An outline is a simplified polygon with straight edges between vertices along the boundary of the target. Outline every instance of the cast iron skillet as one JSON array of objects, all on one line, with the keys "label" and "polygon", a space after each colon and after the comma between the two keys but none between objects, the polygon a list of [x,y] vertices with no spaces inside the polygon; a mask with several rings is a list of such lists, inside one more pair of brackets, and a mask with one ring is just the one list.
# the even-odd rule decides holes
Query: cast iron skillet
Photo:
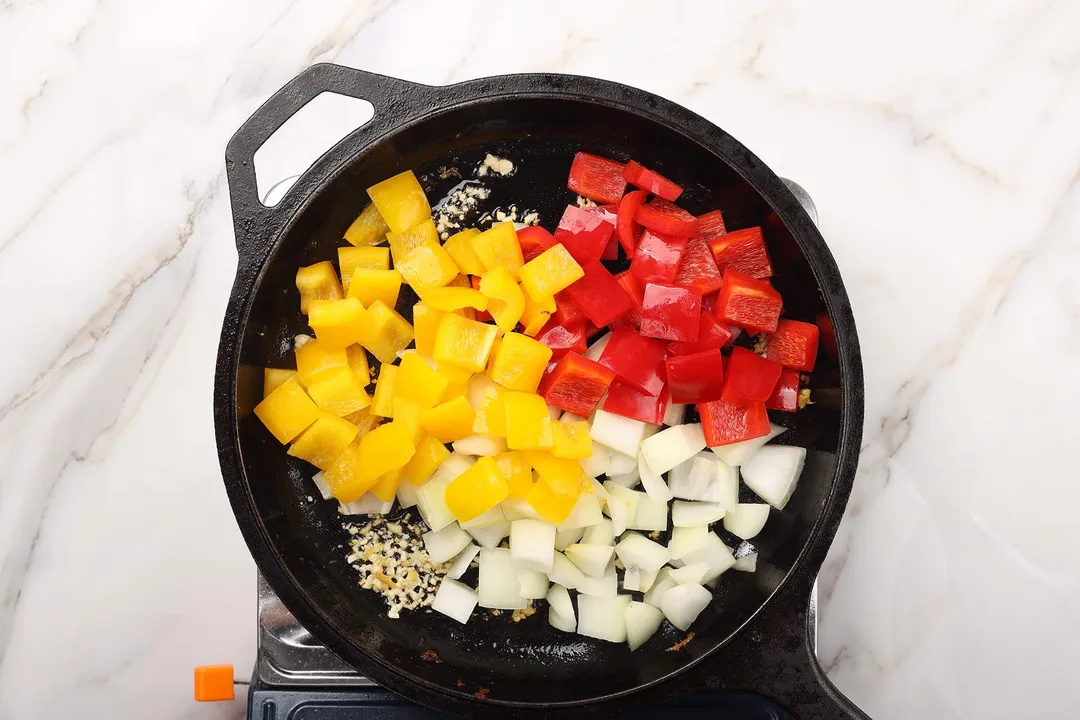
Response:
[{"label": "cast iron skillet", "polygon": [[[743,689],[771,696],[802,718],[866,717],[832,687],[813,658],[807,612],[812,585],[840,519],[855,475],[863,416],[863,377],[855,325],[838,269],[812,221],[780,179],[738,142],[700,116],[655,95],[610,82],[582,77],[540,74],[486,78],[446,87],[429,87],[333,65],[314,65],[268,100],[231,138],[226,155],[239,264],[221,335],[215,386],[215,422],[221,471],[238,523],[261,571],[289,609],[319,640],[365,675],[423,705],[471,717],[524,717],[619,714],[677,693],[713,688]],[[344,230],[367,202],[365,187],[406,169],[414,169],[435,199],[458,179],[439,180],[439,168],[457,167],[467,176],[486,151],[514,159],[516,175],[491,180],[490,206],[517,203],[537,209],[550,230],[573,195],[564,188],[571,157],[580,148],[621,159],[632,156],[687,188],[679,203],[695,214],[720,207],[731,229],[764,224],[788,316],[813,322],[818,313],[828,313],[835,331],[837,358],[822,351],[812,384],[817,404],[783,421],[794,428],[780,440],[811,449],[797,491],[785,511],[774,513],[757,543],[760,553],[757,573],[726,572],[713,602],[693,625],[694,638],[679,651],[666,650],[685,636],[668,625],[639,651],[555,631],[546,624],[546,611],[519,625],[478,611],[466,627],[432,612],[407,613],[399,620],[387,619],[381,597],[359,589],[355,571],[345,563],[344,537],[334,503],[306,503],[313,468],[288,456],[250,412],[260,397],[263,366],[292,367],[291,337],[305,330],[293,278],[298,266],[335,258]],[[375,106],[375,118],[325,153],[272,209],[257,198],[253,154],[294,113],[323,91],[366,99]],[[398,309],[410,307],[414,297],[403,297]],[[433,649],[440,662],[423,659]]]}]

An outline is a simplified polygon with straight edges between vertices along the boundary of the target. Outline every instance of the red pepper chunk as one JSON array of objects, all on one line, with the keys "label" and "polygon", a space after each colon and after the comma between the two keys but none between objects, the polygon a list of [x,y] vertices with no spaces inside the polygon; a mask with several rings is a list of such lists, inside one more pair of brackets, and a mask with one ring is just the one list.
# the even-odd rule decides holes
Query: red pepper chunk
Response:
[{"label": "red pepper chunk", "polygon": [[724,388],[723,399],[733,402],[748,401],[764,401],[771,395],[783,369],[779,363],[766,359],[746,348],[735,347],[728,361],[726,383]]},{"label": "red pepper chunk", "polygon": [[661,199],[655,199],[638,208],[635,214],[635,221],[647,228],[663,234],[690,237],[698,235],[698,221],[693,215],[673,204]]},{"label": "red pepper chunk", "polygon": [[727,233],[711,240],[709,244],[713,256],[717,265],[720,270],[733,269],[755,278],[761,279],[773,276],[773,268],[765,244],[760,226]]},{"label": "red pepper chunk", "polygon": [[623,288],[599,261],[593,261],[583,266],[584,276],[566,288],[565,292],[582,310],[588,319],[598,327],[604,327],[634,310],[634,302]]},{"label": "red pepper chunk", "polygon": [[638,209],[643,205],[647,197],[647,192],[637,190],[626,194],[619,203],[617,215],[616,232],[619,242],[622,246],[627,257],[633,258],[638,241],[642,233],[641,227],[633,220]]},{"label": "red pepper chunk", "polygon": [[586,320],[586,316],[579,306],[567,295],[564,290],[557,293],[554,297],[556,305],[556,310],[552,317],[558,324],[568,327],[575,323],[583,322]]},{"label": "red pepper chunk", "polygon": [[605,411],[618,415],[657,425],[662,424],[669,400],[668,390],[664,388],[657,396],[649,395],[640,391],[628,384],[616,379],[609,388],[603,407]]},{"label": "red pepper chunk", "polygon": [[628,182],[661,198],[668,201],[674,201],[683,193],[683,188],[672,181],[632,160],[630,160],[623,169],[623,176]]},{"label": "red pepper chunk", "polygon": [[658,395],[665,383],[665,347],[661,342],[645,337],[630,329],[618,328],[612,331],[611,336],[599,360],[600,364],[613,370],[622,381],[629,384],[638,390],[652,396]]},{"label": "red pepper chunk", "polygon": [[556,244],[555,237],[541,226],[527,226],[517,231],[518,240],[522,251],[524,262],[528,262]]},{"label": "red pepper chunk", "polygon": [[585,352],[587,348],[587,337],[584,318],[577,322],[569,325],[561,325],[553,318],[540,330],[535,339],[552,350],[552,357],[557,358],[569,352]]},{"label": "red pepper chunk", "polygon": [[701,420],[703,433],[708,447],[720,446],[767,435],[771,429],[764,402],[754,401],[735,403],[720,400],[699,404],[696,408]]},{"label": "red pepper chunk", "polygon": [[615,373],[602,365],[586,358],[575,352],[569,352],[561,358],[552,372],[541,380],[538,390],[548,404],[583,418],[588,418],[615,378]]},{"label": "red pepper chunk", "polygon": [[724,386],[724,375],[722,359],[718,348],[693,354],[669,357],[666,361],[666,370],[671,401],[677,403],[703,403],[721,399]]},{"label": "red pepper chunk", "polygon": [[723,321],[756,332],[772,332],[776,331],[783,304],[781,296],[768,281],[755,279],[732,269],[724,270],[723,282],[717,298],[715,314]]},{"label": "red pepper chunk", "polygon": [[635,308],[618,322],[623,324],[636,330],[640,328],[641,320],[641,309],[644,292],[644,288],[633,276],[629,270],[625,270],[614,277],[631,298],[635,306]]},{"label": "red pepper chunk", "polygon": [[698,287],[704,295],[718,291],[722,284],[722,274],[718,268],[714,259],[708,243],[703,237],[689,239],[687,243],[674,279],[673,284],[684,287]]},{"label": "red pepper chunk", "polygon": [[676,341],[693,342],[698,338],[701,295],[698,289],[673,287],[650,283],[645,288],[642,309],[641,334],[645,336]]},{"label": "red pepper chunk", "polygon": [[808,372],[813,371],[818,350],[819,330],[817,325],[782,318],[778,323],[776,331],[767,338],[765,357],[779,363],[785,367]]},{"label": "red pepper chunk", "polygon": [[672,355],[686,355],[723,347],[733,343],[737,335],[736,331],[719,321],[710,313],[702,312],[699,321],[699,328],[698,339],[693,342],[670,342],[667,348],[667,352]]},{"label": "red pepper chunk", "polygon": [[798,401],[800,386],[800,378],[798,370],[784,369],[770,396],[765,402],[766,408],[786,412],[795,412],[799,410]]},{"label": "red pepper chunk", "polygon": [[[482,322],[486,322],[493,321],[493,317],[487,311],[479,310],[475,310],[475,320]],[[480,277],[474,276],[469,276],[471,287],[475,290],[479,290]]]},{"label": "red pepper chunk", "polygon": [[581,208],[568,204],[554,234],[554,239],[563,245],[580,265],[600,259],[615,229],[615,215],[602,208]]},{"label": "red pepper chunk", "polygon": [[708,241],[720,236],[727,232],[723,216],[720,210],[715,210],[698,216],[698,237]]},{"label": "red pepper chunk", "polygon": [[647,229],[640,239],[631,263],[630,271],[641,284],[653,282],[669,284],[673,283],[679,268],[681,259],[687,245],[687,238],[661,234]]},{"label": "red pepper chunk", "polygon": [[578,152],[573,159],[567,184],[568,188],[582,196],[604,204],[618,203],[624,194],[626,182],[622,174],[623,164],[619,162],[584,152]]}]

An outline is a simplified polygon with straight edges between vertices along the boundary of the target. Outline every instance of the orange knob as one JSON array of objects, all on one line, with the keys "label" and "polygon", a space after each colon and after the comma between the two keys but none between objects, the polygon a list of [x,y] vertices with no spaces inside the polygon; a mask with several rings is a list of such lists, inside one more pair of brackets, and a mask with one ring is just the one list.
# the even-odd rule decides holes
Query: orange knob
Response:
[{"label": "orange knob", "polygon": [[235,699],[233,666],[229,664],[219,665],[199,666],[194,669],[194,696],[196,701],[201,702],[224,701]]}]

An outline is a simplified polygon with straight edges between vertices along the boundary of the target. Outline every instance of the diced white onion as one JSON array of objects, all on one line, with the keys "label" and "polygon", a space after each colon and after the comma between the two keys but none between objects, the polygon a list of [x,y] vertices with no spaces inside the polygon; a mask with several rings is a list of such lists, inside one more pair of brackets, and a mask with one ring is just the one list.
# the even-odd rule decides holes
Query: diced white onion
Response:
[{"label": "diced white onion", "polygon": [[445,502],[445,489],[448,484],[471,466],[476,461],[472,458],[454,452],[440,466],[429,480],[417,489],[417,506],[423,519],[431,530],[440,530],[455,521],[455,517],[448,507]]},{"label": "diced white onion", "polygon": [[493,549],[499,546],[502,540],[510,534],[510,522],[505,520],[502,523],[477,527],[472,527],[465,531],[470,534],[476,542],[486,549]]},{"label": "diced white onion", "polygon": [[497,506],[474,518],[461,524],[462,528],[468,530],[468,529],[495,525],[501,525],[507,521],[501,507]]},{"label": "diced white onion", "polygon": [[682,559],[686,554],[698,550],[706,545],[709,532],[707,524],[694,526],[674,527],[668,545],[672,559]]},{"label": "diced white onion", "polygon": [[607,545],[594,545],[577,543],[567,547],[564,553],[588,578],[603,578],[614,551],[614,547]]},{"label": "diced white onion", "polygon": [[671,571],[670,578],[677,584],[694,583],[701,584],[710,569],[708,565],[702,562],[696,562]]},{"label": "diced white onion", "polygon": [[625,568],[635,567],[650,572],[656,572],[670,560],[670,551],[664,546],[636,533],[625,534],[615,547],[615,552]]},{"label": "diced white onion", "polygon": [[686,566],[696,563],[704,563],[709,567],[709,571],[704,575],[702,582],[708,582],[714,578],[718,577],[734,565],[735,560],[731,551],[715,533],[709,533],[704,544],[699,548],[683,555],[682,560]]},{"label": "diced white onion", "polygon": [[626,455],[620,452],[612,452],[610,460],[610,468],[608,473],[609,477],[614,476],[627,475],[637,473],[638,464],[636,456]]},{"label": "diced white onion", "polygon": [[640,477],[636,471],[632,473],[621,475],[609,475],[608,481],[625,488],[632,489],[636,487],[640,482]]},{"label": "diced white onion", "polygon": [[474,434],[458,440],[452,443],[453,450],[466,455],[483,456],[493,456],[507,450],[505,439],[497,436],[484,434]]},{"label": "diced white onion", "polygon": [[640,451],[650,470],[657,476],[667,472],[681,463],[692,457],[706,447],[701,423],[694,423],[668,427],[641,442]]},{"label": "diced white onion", "polygon": [[591,578],[582,574],[583,580],[578,588],[579,592],[586,595],[601,596],[613,596],[618,594],[618,579],[616,569],[613,562],[608,565],[602,578]]},{"label": "diced white onion", "polygon": [[658,629],[663,619],[663,613],[658,609],[642,602],[631,601],[626,608],[625,621],[627,641],[632,652],[643,645]]},{"label": "diced white onion", "polygon": [[578,590],[585,583],[586,578],[579,568],[575,565],[562,552],[555,552],[553,559],[552,570],[549,576],[550,581],[568,588]]},{"label": "diced white onion", "polygon": [[432,604],[432,609],[461,623],[466,624],[478,602],[478,595],[476,591],[454,579],[444,578],[441,583]]},{"label": "diced white onion", "polygon": [[332,498],[332,492],[329,486],[324,479],[324,471],[320,471],[312,477],[313,484],[315,484],[323,500],[328,500]]},{"label": "diced white onion", "polygon": [[448,577],[456,580],[461,578],[468,570],[472,562],[480,552],[480,547],[470,543],[454,560],[447,573]]},{"label": "diced white onion", "polygon": [[596,442],[608,448],[633,457],[637,456],[646,428],[646,424],[640,421],[609,413],[603,410],[597,410],[594,416],[590,430],[590,437]]},{"label": "diced white onion", "polygon": [[611,497],[616,497],[621,499],[626,503],[628,512],[627,517],[628,522],[633,518],[639,498],[646,497],[645,494],[625,487],[609,480],[604,483],[605,489]]},{"label": "diced white onion", "polygon": [[672,522],[675,527],[686,527],[702,525],[708,525],[723,518],[725,511],[714,503],[683,501],[674,501],[672,505]]},{"label": "diced white onion", "polygon": [[[755,572],[758,558],[758,552],[751,547],[748,543],[742,543],[736,551],[736,559],[732,569],[745,572]],[[747,550],[743,551],[744,547],[750,548]]]},{"label": "diced white onion", "polygon": [[565,528],[576,527],[588,527],[596,524],[603,519],[600,502],[595,493],[582,493],[578,497],[574,507],[561,526]]},{"label": "diced white onion", "polygon": [[414,485],[406,479],[403,479],[399,482],[396,494],[397,499],[403,510],[414,506],[418,503],[418,486]]},{"label": "diced white onion", "polygon": [[510,550],[501,548],[491,549],[483,549],[480,554],[480,561],[478,591],[478,600],[481,607],[497,609],[522,609],[526,607],[526,599],[520,595],[520,589]]},{"label": "diced white onion", "polygon": [[698,616],[708,605],[711,601],[712,597],[711,593],[701,585],[688,583],[679,585],[669,589],[662,595],[660,608],[667,619],[678,629],[686,631]]},{"label": "diced white onion", "polygon": [[729,532],[744,540],[748,540],[759,534],[769,518],[770,506],[764,503],[738,504],[733,510],[728,511],[723,519],[724,528]]},{"label": "diced white onion", "polygon": [[430,531],[423,534],[422,538],[431,561],[437,565],[448,561],[455,557],[471,543],[471,537],[455,522],[437,531]]},{"label": "diced white onion", "polygon": [[644,455],[640,455],[638,459],[638,471],[643,488],[650,498],[659,503],[666,503],[671,500],[673,496],[671,491],[667,484],[662,477],[653,473],[644,459]]},{"label": "diced white onion", "polygon": [[767,435],[738,442],[710,448],[719,458],[729,465],[738,467],[744,464],[761,448],[771,440],[786,431],[786,428],[770,423],[770,431]]},{"label": "diced white onion", "polygon": [[[368,492],[359,499],[347,504],[343,504],[339,503],[339,513],[346,515],[384,515],[389,513],[393,507],[394,501],[384,502],[372,493]],[[452,514],[449,522],[453,522]]]},{"label": "diced white onion", "polygon": [[561,526],[557,529],[555,541],[555,550],[562,552],[570,545],[581,540],[586,530],[587,529],[579,527],[575,528],[562,528]]},{"label": "diced white onion", "polygon": [[511,522],[510,537],[510,549],[515,569],[532,570],[548,573],[552,570],[556,529],[554,525],[543,520],[521,519]]},{"label": "diced white onion", "polygon": [[640,493],[638,499],[633,516],[627,529],[650,531],[663,531],[667,529],[668,523],[668,505],[666,501],[658,501],[646,494]]},{"label": "diced white onion", "polygon": [[622,498],[612,495],[609,499],[606,509],[612,521],[613,532],[616,537],[621,536],[625,531],[630,518],[630,514],[627,502]]},{"label": "diced white onion", "polygon": [[608,473],[610,465],[610,450],[599,444],[593,444],[590,457],[584,458],[579,461],[584,471],[589,477],[596,478]]},{"label": "diced white onion", "polygon": [[762,448],[741,466],[743,480],[748,487],[769,504],[781,510],[785,507],[795,488],[806,459],[806,449],[798,446],[778,446],[770,445]]},{"label": "diced white onion", "polygon": [[589,346],[584,354],[584,357],[599,363],[599,359],[611,338],[611,332],[606,333]]},{"label": "diced white onion", "polygon": [[658,573],[655,581],[652,586],[645,594],[644,601],[653,606],[659,608],[662,597],[667,590],[676,586],[677,584],[670,576],[671,568],[663,567]]},{"label": "diced white onion", "polygon": [[517,570],[517,577],[519,585],[520,594],[527,599],[540,599],[545,597],[547,593],[549,585],[548,576],[544,573],[538,571],[526,570]]},{"label": "diced white onion", "polygon": [[630,591],[647,592],[653,584],[659,571],[655,572],[650,572],[636,568],[629,568],[624,571],[623,580],[623,590]]},{"label": "diced white onion", "polygon": [[717,457],[718,473],[712,490],[705,499],[715,502],[725,511],[733,509],[738,503],[739,485],[739,467],[729,465]]},{"label": "diced white onion", "polygon": [[615,537],[612,520],[605,518],[598,523],[585,529],[579,541],[584,543],[602,545],[614,545]]},{"label": "diced white onion", "polygon": [[666,409],[663,417],[662,424],[666,426],[672,426],[682,424],[685,418],[687,404],[669,403]]},{"label": "diced white onion", "polygon": [[578,595],[578,615],[577,632],[585,636],[612,642],[626,642],[625,612],[632,599],[630,595],[620,595],[605,597]]},{"label": "diced white onion", "polygon": [[550,625],[556,629],[565,632],[576,632],[576,622],[573,617],[567,618],[557,613],[554,607],[549,606],[548,611],[548,620]]},{"label": "diced white onion", "polygon": [[508,498],[501,503],[501,507],[507,520],[512,521],[522,519],[541,519],[539,515],[531,505],[523,498]]}]

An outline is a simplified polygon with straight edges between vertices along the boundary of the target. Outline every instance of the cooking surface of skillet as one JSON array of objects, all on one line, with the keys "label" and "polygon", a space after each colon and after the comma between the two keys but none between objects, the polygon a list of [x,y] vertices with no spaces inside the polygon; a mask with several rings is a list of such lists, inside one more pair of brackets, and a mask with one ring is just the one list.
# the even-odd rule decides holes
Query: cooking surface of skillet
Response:
[{"label": "cooking surface of skillet", "polygon": [[[413,699],[463,713],[523,714],[548,708],[602,702],[611,710],[640,702],[642,689],[651,699],[692,682],[768,690],[772,682],[789,704],[829,705],[833,693],[819,688],[805,648],[805,602],[851,486],[861,427],[862,383],[855,329],[836,268],[812,223],[777,177],[737,143],[703,119],[652,95],[602,81],[558,76],[520,76],[482,80],[446,88],[426,88],[331,66],[310,69],[264,106],[236,135],[227,153],[240,265],[222,336],[215,403],[223,475],[242,530],[264,575],[289,607],[319,639],[366,674]],[[550,228],[573,195],[564,189],[571,156],[580,148],[623,159],[630,155],[685,185],[682,205],[695,214],[719,207],[732,228],[764,224],[789,316],[812,321],[819,312],[829,312],[837,334],[840,362],[823,355],[812,384],[818,404],[793,417],[794,427],[781,441],[807,446],[811,452],[797,492],[785,511],[773,517],[756,543],[761,551],[757,574],[726,573],[711,604],[694,625],[695,638],[677,653],[665,650],[684,636],[670,627],[637,652],[553,630],[541,614],[520,624],[479,611],[465,627],[431,612],[408,613],[398,620],[387,619],[381,597],[358,588],[356,572],[345,563],[345,539],[333,504],[304,503],[312,470],[287,454],[252,418],[264,366],[288,366],[292,335],[307,330],[299,313],[293,277],[298,266],[334,258],[344,229],[366,202],[365,187],[404,169],[416,170],[434,199],[458,179],[439,180],[440,168],[457,167],[466,176],[487,151],[512,159],[519,169],[512,177],[491,179],[488,207],[511,204],[537,210]],[[331,150],[306,173],[276,208],[263,208],[256,198],[250,159],[258,145],[297,108],[323,89],[355,94],[375,104],[376,118]],[[723,646],[707,668],[672,683],[662,682]],[[762,616],[735,634],[775,594]],[[398,309],[407,309],[416,298],[404,291]],[[786,672],[801,673],[799,682],[782,676]],[[433,649],[440,662],[423,659]],[[484,703],[475,698],[486,687]]]}]

